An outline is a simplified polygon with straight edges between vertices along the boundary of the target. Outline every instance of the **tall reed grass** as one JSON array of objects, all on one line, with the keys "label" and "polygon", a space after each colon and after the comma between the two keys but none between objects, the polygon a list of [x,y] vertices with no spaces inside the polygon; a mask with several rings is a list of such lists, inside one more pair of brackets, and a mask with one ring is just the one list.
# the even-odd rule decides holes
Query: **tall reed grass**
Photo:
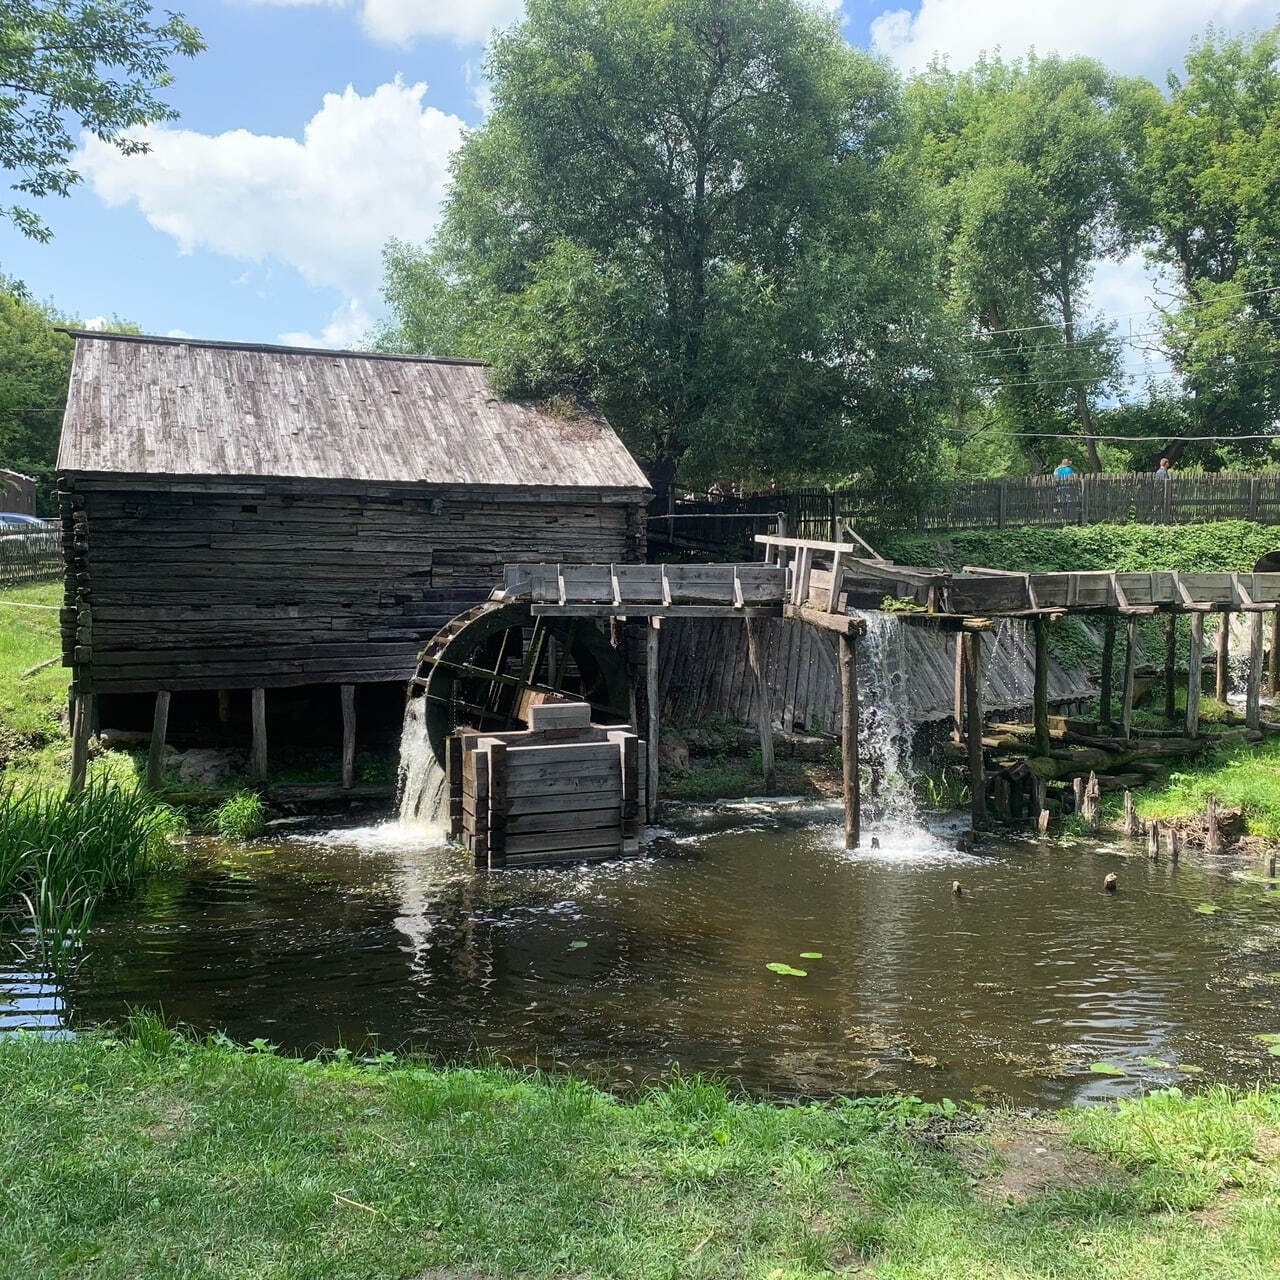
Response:
[{"label": "tall reed grass", "polygon": [[78,939],[102,899],[129,891],[156,866],[168,850],[168,837],[182,827],[180,815],[141,792],[104,779],[71,796],[59,791],[0,789],[0,912],[33,925],[37,944],[61,949]]}]

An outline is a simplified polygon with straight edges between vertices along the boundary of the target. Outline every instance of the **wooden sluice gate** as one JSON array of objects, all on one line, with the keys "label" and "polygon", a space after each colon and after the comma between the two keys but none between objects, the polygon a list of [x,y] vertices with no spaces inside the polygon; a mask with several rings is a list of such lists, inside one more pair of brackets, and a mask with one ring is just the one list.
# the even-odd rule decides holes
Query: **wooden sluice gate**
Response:
[{"label": "wooden sluice gate", "polygon": [[[1205,613],[1248,615],[1250,657],[1245,719],[1250,732],[1259,727],[1264,614],[1280,620],[1280,573],[1017,573],[970,566],[959,572],[892,564],[847,530],[838,543],[759,534],[765,561],[728,565],[528,564],[507,566],[505,584],[485,604],[442,630],[425,652],[411,690],[432,708],[427,731],[441,752],[446,736],[453,830],[483,867],[617,855],[637,847],[646,817],[653,819],[658,794],[659,652],[662,622],[679,618],[743,619],[748,664],[756,685],[762,765],[766,791],[773,786],[773,714],[756,633],[759,619],[781,618],[834,632],[838,638],[846,848],[859,845],[861,823],[857,650],[866,625],[856,612],[887,607],[906,624],[938,628],[955,636],[954,739],[970,770],[974,825],[985,825],[990,804],[999,818],[1044,820],[1045,781],[1071,783],[1074,749],[1139,759],[1133,726],[1138,618],[1189,614],[1193,654],[1202,649]],[[1074,614],[1096,615],[1104,622],[1100,727],[1051,720],[1047,689],[1049,623]],[[1028,620],[1035,638],[1031,725],[988,728],[982,700],[982,635],[999,617]],[[1185,739],[1196,739],[1202,667],[1194,658],[1186,675]],[[1021,761],[988,777],[986,759],[1003,746]],[[1171,679],[1173,646],[1166,644],[1166,680]],[[1218,643],[1219,683],[1228,646]],[[1121,623],[1124,655],[1115,652]]]},{"label": "wooden sluice gate", "polygon": [[448,738],[447,763],[451,836],[464,844],[478,868],[490,869],[550,862],[598,860],[639,851],[645,812],[645,775],[640,765],[644,743],[626,726],[593,726],[588,703],[547,703],[530,707],[528,730],[499,733],[457,730]]}]

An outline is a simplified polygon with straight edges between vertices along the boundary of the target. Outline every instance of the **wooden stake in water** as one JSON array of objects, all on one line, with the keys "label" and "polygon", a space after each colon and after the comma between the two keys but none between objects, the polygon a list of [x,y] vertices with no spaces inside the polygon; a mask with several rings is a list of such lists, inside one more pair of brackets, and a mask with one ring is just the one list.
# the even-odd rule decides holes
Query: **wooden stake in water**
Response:
[{"label": "wooden stake in water", "polygon": [[1138,834],[1138,824],[1134,800],[1132,791],[1126,789],[1124,793],[1124,815],[1123,832],[1126,837],[1132,839],[1136,838]]},{"label": "wooden stake in water", "polygon": [[1222,850],[1222,843],[1218,820],[1216,799],[1209,797],[1206,804],[1206,851],[1211,854],[1220,854]]},{"label": "wooden stake in water", "polygon": [[1176,828],[1170,827],[1167,840],[1167,850],[1169,859],[1172,864],[1178,864],[1180,857],[1180,850],[1181,840],[1180,833]]},{"label": "wooden stake in water", "polygon": [[1160,838],[1160,825],[1158,821],[1153,819],[1148,830],[1148,841],[1147,848],[1149,860],[1155,861],[1158,859]]},{"label": "wooden stake in water", "polygon": [[1083,796],[1083,814],[1087,828],[1090,833],[1096,833],[1099,824],[1100,812],[1100,785],[1096,772],[1091,772]]}]

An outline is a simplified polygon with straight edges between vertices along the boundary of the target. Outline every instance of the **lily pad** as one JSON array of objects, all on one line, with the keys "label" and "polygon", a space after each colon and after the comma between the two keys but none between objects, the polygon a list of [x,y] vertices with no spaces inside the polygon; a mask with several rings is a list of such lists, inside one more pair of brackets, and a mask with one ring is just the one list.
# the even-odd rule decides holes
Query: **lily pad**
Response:
[{"label": "lily pad", "polygon": [[1177,1065],[1176,1070],[1181,1073],[1186,1074],[1202,1074],[1205,1068],[1195,1065],[1182,1063]]},{"label": "lily pad", "polygon": [[1090,1065],[1089,1071],[1095,1074],[1118,1077],[1124,1077],[1127,1073],[1122,1069],[1108,1062],[1096,1062]]},{"label": "lily pad", "polygon": [[1159,1069],[1172,1069],[1174,1064],[1154,1056],[1143,1056],[1139,1058],[1139,1062],[1147,1067]]},{"label": "lily pad", "polygon": [[783,975],[790,976],[803,977],[807,976],[807,971],[793,967],[784,963],[778,962],[769,962],[765,966],[769,971]]},{"label": "lily pad", "polygon": [[823,958],[823,953],[815,951],[809,951],[800,953],[800,958],[802,958],[810,960]]},{"label": "lily pad", "polygon": [[1197,905],[1194,909],[1196,913],[1204,915],[1211,915],[1219,912],[1219,907],[1213,904],[1206,903],[1202,903]]},{"label": "lily pad", "polygon": [[1280,1033],[1262,1033],[1254,1036],[1255,1041],[1260,1043],[1267,1047],[1267,1051],[1270,1055],[1280,1057]]},{"label": "lily pad", "polygon": [[576,940],[571,941],[567,949],[571,951],[585,948],[588,946],[588,942],[583,940]]}]

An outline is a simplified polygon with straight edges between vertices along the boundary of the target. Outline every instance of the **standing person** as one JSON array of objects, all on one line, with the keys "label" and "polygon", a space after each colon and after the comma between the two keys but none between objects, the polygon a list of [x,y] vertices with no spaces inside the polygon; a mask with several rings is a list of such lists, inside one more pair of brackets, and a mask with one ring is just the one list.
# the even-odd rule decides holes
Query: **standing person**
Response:
[{"label": "standing person", "polygon": [[1169,476],[1169,459],[1162,457],[1155,472],[1155,477],[1157,481],[1161,481],[1166,480]]},{"label": "standing person", "polygon": [[1054,470],[1053,474],[1057,481],[1058,502],[1055,514],[1060,518],[1067,519],[1074,494],[1074,488],[1072,481],[1075,473],[1068,457],[1063,457],[1058,467]]},{"label": "standing person", "polygon": [[1053,474],[1058,478],[1060,482],[1072,477],[1075,473],[1068,457],[1064,457],[1059,465],[1055,470]]}]

